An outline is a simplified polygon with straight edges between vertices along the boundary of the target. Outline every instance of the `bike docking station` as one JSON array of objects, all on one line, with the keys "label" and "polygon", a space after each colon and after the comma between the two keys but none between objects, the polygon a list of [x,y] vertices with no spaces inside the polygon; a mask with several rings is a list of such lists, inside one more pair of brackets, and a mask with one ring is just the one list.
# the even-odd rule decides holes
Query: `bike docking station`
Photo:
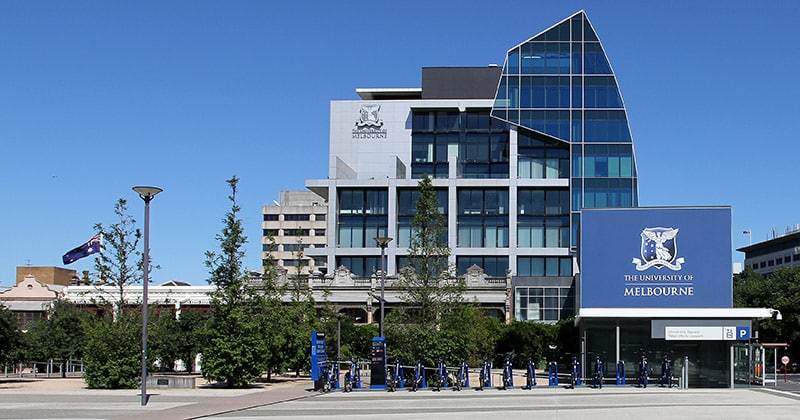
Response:
[{"label": "bike docking station", "polygon": [[548,364],[548,387],[558,387],[559,382],[558,375],[558,369],[557,362],[551,360]]},{"label": "bike docking station", "polygon": [[623,360],[619,360],[616,365],[616,384],[617,386],[621,386],[626,385],[625,368],[625,363]]},{"label": "bike docking station", "polygon": [[580,361],[577,356],[573,356],[571,362],[570,383],[564,388],[572,389],[582,384],[581,371],[581,365]]},{"label": "bike docking station", "polygon": [[649,364],[646,356],[643,354],[640,359],[638,368],[639,368],[638,376],[638,380],[637,387],[646,388],[648,384],[649,370]]},{"label": "bike docking station", "polygon": [[491,367],[488,360],[484,359],[484,360],[479,371],[479,386],[475,389],[478,391],[482,391],[486,388],[491,388],[492,384],[491,377]]},{"label": "bike docking station", "polygon": [[526,364],[526,370],[525,374],[526,380],[526,384],[522,389],[533,390],[536,386],[536,378],[535,365],[532,358],[528,358]]},{"label": "bike docking station", "polygon": [[511,362],[509,358],[510,357],[506,357],[503,362],[502,381],[502,386],[498,389],[505,390],[509,389],[514,387],[513,380],[513,371]]},{"label": "bike docking station", "polygon": [[604,376],[605,370],[604,363],[599,355],[596,355],[594,366],[593,384],[593,388],[597,388],[602,389],[604,381]]},{"label": "bike docking station", "polygon": [[374,337],[372,340],[372,352],[370,364],[370,389],[386,389],[386,341],[385,337]]}]

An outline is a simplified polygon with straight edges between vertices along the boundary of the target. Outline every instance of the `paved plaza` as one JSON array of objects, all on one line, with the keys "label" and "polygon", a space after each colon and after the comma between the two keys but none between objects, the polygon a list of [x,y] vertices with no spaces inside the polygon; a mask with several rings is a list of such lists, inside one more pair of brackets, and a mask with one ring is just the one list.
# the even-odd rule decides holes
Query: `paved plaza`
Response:
[{"label": "paved plaza", "polygon": [[796,419],[800,410],[800,393],[766,388],[714,389],[693,389],[689,390],[606,386],[602,390],[582,387],[573,390],[540,386],[533,390],[514,389],[503,391],[497,389],[452,391],[448,389],[437,392],[427,389],[411,392],[404,390],[393,392],[363,390],[350,393],[334,392],[323,394],[310,390],[311,382],[306,380],[241,390],[203,388],[184,390],[151,390],[149,404],[142,408],[137,390],[74,390],[70,391],[0,388],[0,419],[193,419],[245,419],[268,418],[296,419],[347,418],[372,419],[523,419],[660,419],[673,418],[696,419]]}]

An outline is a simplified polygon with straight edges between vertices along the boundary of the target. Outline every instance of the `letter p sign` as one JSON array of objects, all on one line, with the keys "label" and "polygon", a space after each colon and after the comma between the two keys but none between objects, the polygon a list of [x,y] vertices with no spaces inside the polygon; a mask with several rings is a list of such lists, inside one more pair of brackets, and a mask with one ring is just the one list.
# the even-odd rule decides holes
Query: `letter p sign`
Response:
[{"label": "letter p sign", "polygon": [[749,340],[750,338],[750,327],[736,327],[736,339],[739,340]]}]

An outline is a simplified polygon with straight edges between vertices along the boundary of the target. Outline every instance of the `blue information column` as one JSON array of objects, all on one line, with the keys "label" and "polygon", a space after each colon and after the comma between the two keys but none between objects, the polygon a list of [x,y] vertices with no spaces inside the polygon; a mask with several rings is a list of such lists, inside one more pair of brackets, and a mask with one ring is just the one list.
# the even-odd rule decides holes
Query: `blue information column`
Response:
[{"label": "blue information column", "polygon": [[321,389],[324,379],[325,369],[327,362],[327,355],[325,334],[313,331],[311,334],[311,377],[315,385],[315,389]]},{"label": "blue information column", "polygon": [[385,389],[386,385],[386,346],[385,337],[374,337],[372,340],[372,356],[370,366],[370,389]]}]

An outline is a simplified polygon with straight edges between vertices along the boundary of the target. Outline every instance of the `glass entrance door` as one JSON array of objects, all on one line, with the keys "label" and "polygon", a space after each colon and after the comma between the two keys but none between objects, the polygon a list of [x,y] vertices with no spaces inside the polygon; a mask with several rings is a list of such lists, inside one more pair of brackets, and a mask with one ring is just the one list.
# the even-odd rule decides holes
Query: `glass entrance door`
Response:
[{"label": "glass entrance door", "polygon": [[751,384],[754,376],[752,359],[751,357],[752,353],[748,344],[731,344],[731,350],[732,358],[731,362],[732,382],[733,380],[732,387],[749,387]]}]

